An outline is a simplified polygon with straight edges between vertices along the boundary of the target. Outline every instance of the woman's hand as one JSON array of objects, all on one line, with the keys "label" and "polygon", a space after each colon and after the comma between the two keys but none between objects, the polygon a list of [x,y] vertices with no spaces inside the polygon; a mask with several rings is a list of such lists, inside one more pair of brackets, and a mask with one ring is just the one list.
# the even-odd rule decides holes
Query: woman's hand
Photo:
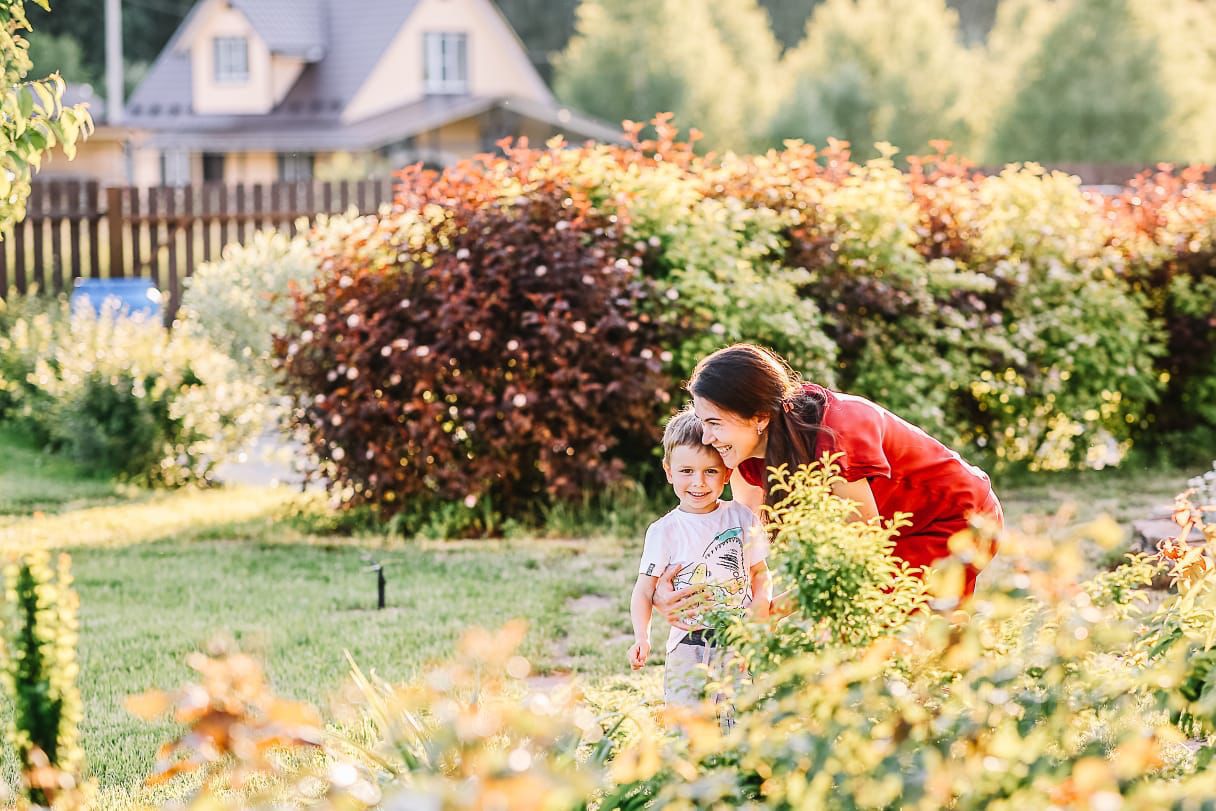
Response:
[{"label": "woman's hand", "polygon": [[670,625],[683,630],[693,630],[693,627],[685,622],[685,617],[699,613],[699,609],[707,604],[700,586],[693,586],[675,591],[673,581],[680,568],[680,564],[670,564],[656,582],[653,598],[653,605],[665,618]]},{"label": "woman's hand", "polygon": [[796,608],[793,589],[789,589],[773,597],[770,604],[768,618],[769,620],[776,621],[783,619],[793,613]]}]

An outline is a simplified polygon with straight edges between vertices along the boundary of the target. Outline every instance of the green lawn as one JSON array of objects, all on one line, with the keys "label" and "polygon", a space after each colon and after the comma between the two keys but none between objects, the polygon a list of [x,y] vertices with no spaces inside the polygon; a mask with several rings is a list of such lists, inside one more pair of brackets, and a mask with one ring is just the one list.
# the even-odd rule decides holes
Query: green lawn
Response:
[{"label": "green lawn", "polygon": [[[374,536],[323,538],[304,534],[279,517],[293,494],[283,491],[238,490],[154,495],[87,478],[87,472],[46,458],[0,435],[0,522],[0,537],[11,543],[56,543],[72,551],[82,618],[80,686],[87,706],[83,734],[90,769],[102,787],[104,808],[118,808],[141,798],[138,783],[151,767],[154,748],[172,733],[170,725],[148,725],[125,714],[122,697],[153,687],[172,688],[191,678],[183,657],[217,633],[226,632],[263,659],[278,692],[324,705],[347,674],[343,651],[390,680],[410,679],[424,663],[445,657],[466,625],[498,626],[510,617],[527,617],[531,630],[523,650],[540,672],[573,670],[595,685],[621,690],[621,701],[638,702],[657,696],[657,668],[642,676],[630,675],[624,661],[629,642],[628,593],[641,538],[618,540],[401,543]],[[1126,521],[1169,499],[1194,471],[1121,471],[1045,478],[999,487],[1011,524],[1054,512],[1061,502],[1074,501],[1081,519],[1105,510]],[[375,576],[367,570],[367,553],[386,564],[389,609],[375,610]],[[185,790],[181,783],[169,787],[170,795]]]}]

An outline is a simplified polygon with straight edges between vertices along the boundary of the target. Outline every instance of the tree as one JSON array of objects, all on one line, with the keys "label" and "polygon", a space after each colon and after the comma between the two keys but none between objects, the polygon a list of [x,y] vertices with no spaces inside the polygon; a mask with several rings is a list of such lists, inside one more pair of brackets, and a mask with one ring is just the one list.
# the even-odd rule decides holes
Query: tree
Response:
[{"label": "tree", "polygon": [[[196,0],[155,0],[155,2],[124,2],[122,23],[125,61],[136,70],[128,73],[127,88],[132,88],[131,78],[141,74],[137,66],[154,61]],[[99,0],[56,0],[54,14],[31,9],[31,21],[37,30],[57,36],[67,36],[81,47],[83,67],[88,76],[103,77],[105,68],[104,29],[104,3]]]},{"label": "tree", "polygon": [[1063,3],[1052,0],[1003,0],[998,9],[995,20],[988,34],[977,69],[979,80],[968,106],[968,114],[973,130],[981,136],[977,154],[984,162],[996,163],[1000,160],[992,151],[991,139],[996,119],[1012,101],[1025,74],[1027,63],[1034,58],[1042,41],[1058,22],[1064,10]]},{"label": "tree", "polygon": [[1072,0],[1022,69],[1023,79],[1009,103],[998,115],[988,154],[1000,162],[1027,160],[1046,162],[1091,161],[1132,163],[1171,157],[1171,135],[1167,127],[1174,108],[1163,79],[1162,55],[1157,38],[1140,24],[1131,0]]},{"label": "tree", "polygon": [[[702,129],[707,146],[718,148],[746,148],[756,132],[757,88],[750,86],[748,76],[764,75],[763,65],[740,66],[737,55],[762,38],[755,24],[761,18],[753,0],[734,0],[713,11],[701,0],[584,0],[578,11],[576,34],[556,63],[555,83],[558,96],[573,106],[615,123],[625,119],[647,121],[660,112],[674,112],[678,124]],[[721,27],[737,26],[740,30],[724,37]]]},{"label": "tree", "polygon": [[731,58],[730,69],[740,74],[745,84],[737,104],[743,119],[747,145],[754,148],[767,138],[767,126],[783,94],[779,68],[780,46],[774,35],[767,15],[755,0],[715,0],[707,4],[715,27]]},{"label": "tree", "polygon": [[975,55],[959,43],[957,15],[941,0],[828,0],[817,6],[808,23],[805,39],[783,59],[780,71],[791,78],[792,88],[770,130],[774,139],[796,138],[822,144],[829,136],[848,140],[860,156],[874,155],[873,143],[888,140],[906,153],[926,151],[932,139],[950,139],[960,151],[970,147],[971,132],[966,113],[970,77],[974,76]]},{"label": "tree", "polygon": [[[61,101],[64,87],[62,79],[56,74],[44,80],[26,81],[26,75],[31,69],[28,44],[22,33],[31,29],[25,12],[25,0],[0,0],[0,56],[3,61],[3,89],[0,93],[0,234],[24,216],[31,174],[38,169],[43,156],[52,146],[61,145],[70,160],[74,156],[75,141],[91,132],[92,123],[84,106],[64,107]],[[45,9],[48,0],[34,0]]]},{"label": "tree", "polygon": [[580,0],[495,0],[523,43],[530,59],[546,81],[552,81],[552,57],[564,49],[574,31],[575,15]]},{"label": "tree", "polygon": [[1212,94],[1216,83],[1216,4],[1206,0],[1136,0],[1134,8],[1145,29],[1152,32],[1159,44],[1161,77],[1171,101],[1171,112],[1165,127],[1171,137],[1167,157],[1175,161],[1211,163],[1216,159],[1216,100]]},{"label": "tree", "polygon": [[98,86],[100,74],[94,74],[84,65],[83,52],[79,43],[68,35],[55,35],[35,30],[28,35],[29,53],[35,75],[47,75],[57,71],[65,82]]}]

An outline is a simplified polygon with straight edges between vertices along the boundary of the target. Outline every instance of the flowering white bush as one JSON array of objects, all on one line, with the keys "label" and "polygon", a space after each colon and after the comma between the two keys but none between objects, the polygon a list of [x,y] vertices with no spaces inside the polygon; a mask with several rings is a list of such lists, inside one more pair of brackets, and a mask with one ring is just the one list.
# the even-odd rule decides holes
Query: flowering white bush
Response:
[{"label": "flowering white bush", "polygon": [[264,409],[258,390],[245,379],[236,363],[201,339],[181,332],[169,333],[158,323],[137,318],[117,318],[108,312],[98,317],[88,306],[70,312],[65,305],[56,310],[16,321],[7,335],[0,337],[0,356],[8,359],[0,368],[0,385],[14,401],[8,417],[21,423],[39,440],[103,472],[147,483],[172,486],[207,480],[214,466],[260,431]]},{"label": "flowering white bush", "polygon": [[292,307],[290,292],[294,287],[306,292],[311,289],[317,270],[317,261],[308,242],[302,238],[290,239],[279,231],[265,230],[256,233],[249,245],[229,244],[218,261],[202,264],[189,281],[183,296],[179,328],[190,335],[205,338],[243,366],[261,375],[268,375],[272,336],[283,333],[285,320]]}]

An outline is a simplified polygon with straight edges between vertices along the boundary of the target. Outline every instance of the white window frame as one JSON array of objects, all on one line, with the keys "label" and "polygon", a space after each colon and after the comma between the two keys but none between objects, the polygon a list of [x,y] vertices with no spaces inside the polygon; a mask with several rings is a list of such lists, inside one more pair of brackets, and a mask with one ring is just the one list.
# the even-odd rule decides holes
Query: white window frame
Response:
[{"label": "white window frame", "polygon": [[187,149],[163,149],[160,156],[161,186],[183,186],[192,183],[192,155]]},{"label": "white window frame", "polygon": [[423,32],[423,75],[425,92],[430,95],[460,95],[469,93],[468,46],[468,34],[463,32]]},{"label": "white window frame", "polygon": [[240,84],[249,81],[249,45],[247,36],[216,36],[214,40],[213,52],[214,58],[214,77],[217,84]]}]

